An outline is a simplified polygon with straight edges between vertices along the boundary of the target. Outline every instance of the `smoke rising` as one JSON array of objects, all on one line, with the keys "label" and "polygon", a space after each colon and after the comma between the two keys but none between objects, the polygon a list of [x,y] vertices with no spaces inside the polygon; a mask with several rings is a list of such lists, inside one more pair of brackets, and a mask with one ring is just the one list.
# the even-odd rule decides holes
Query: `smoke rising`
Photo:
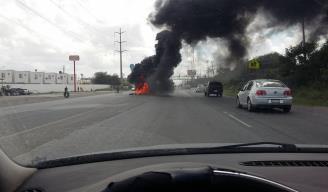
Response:
[{"label": "smoke rising", "polygon": [[328,1],[324,0],[221,0],[157,0],[155,4],[155,11],[149,15],[150,22],[156,27],[166,29],[157,35],[156,55],[147,58],[137,65],[130,75],[128,80],[132,83],[138,82],[139,76],[144,76],[150,85],[151,91],[156,92],[164,92],[172,90],[173,82],[169,79],[173,74],[174,68],[180,63],[181,59],[180,50],[182,41],[188,44],[192,45],[207,38],[219,38],[223,40],[228,51],[224,61],[227,65],[240,63],[247,55],[247,51],[250,44],[247,28],[254,20],[255,16],[262,15],[266,20],[265,28],[286,28],[296,25],[300,25],[304,19],[306,24],[306,28],[309,35],[308,39],[315,40],[322,36],[326,35],[328,30]]}]

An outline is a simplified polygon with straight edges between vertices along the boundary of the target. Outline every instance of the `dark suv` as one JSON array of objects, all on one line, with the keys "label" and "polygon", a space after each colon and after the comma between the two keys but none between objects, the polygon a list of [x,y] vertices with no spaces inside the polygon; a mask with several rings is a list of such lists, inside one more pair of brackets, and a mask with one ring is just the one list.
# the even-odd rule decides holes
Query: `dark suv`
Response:
[{"label": "dark suv", "polygon": [[205,88],[205,96],[206,96],[210,97],[208,96],[215,95],[217,97],[222,97],[223,91],[223,87],[221,82],[215,81],[211,81],[209,82],[208,82]]}]

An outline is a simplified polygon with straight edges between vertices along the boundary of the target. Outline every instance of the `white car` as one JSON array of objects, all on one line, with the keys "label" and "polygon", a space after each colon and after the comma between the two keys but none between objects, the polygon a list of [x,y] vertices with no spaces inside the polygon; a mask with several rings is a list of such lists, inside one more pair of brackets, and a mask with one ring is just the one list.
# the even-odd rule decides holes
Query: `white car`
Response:
[{"label": "white car", "polygon": [[285,84],[278,80],[266,79],[260,79],[248,81],[238,93],[236,99],[237,107],[241,108],[245,106],[247,107],[248,111],[253,111],[257,108],[281,108],[285,112],[289,112],[291,109],[293,97],[292,96],[291,89],[286,86]]}]

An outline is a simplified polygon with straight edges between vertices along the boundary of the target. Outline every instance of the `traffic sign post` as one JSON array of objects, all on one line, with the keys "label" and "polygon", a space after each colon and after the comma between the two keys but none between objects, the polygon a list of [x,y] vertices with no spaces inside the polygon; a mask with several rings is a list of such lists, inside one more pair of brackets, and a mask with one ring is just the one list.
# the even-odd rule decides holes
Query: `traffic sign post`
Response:
[{"label": "traffic sign post", "polygon": [[74,92],[76,92],[76,72],[75,61],[79,61],[80,58],[79,55],[70,55],[69,58],[70,61],[73,61],[74,65],[74,78],[73,76],[74,80]]}]

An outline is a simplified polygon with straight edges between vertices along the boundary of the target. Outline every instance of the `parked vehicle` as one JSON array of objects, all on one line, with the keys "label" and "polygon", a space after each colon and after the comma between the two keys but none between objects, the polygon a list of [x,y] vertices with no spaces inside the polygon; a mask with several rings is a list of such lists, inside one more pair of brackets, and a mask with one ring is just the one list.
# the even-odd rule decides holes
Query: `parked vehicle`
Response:
[{"label": "parked vehicle", "polygon": [[248,111],[253,111],[257,108],[281,108],[285,112],[290,112],[292,104],[293,97],[292,96],[291,89],[286,86],[285,84],[278,80],[264,79],[259,79],[257,80],[252,80],[246,83],[243,87],[238,93],[236,99],[237,106],[240,108],[247,106]]},{"label": "parked vehicle", "polygon": [[12,88],[4,86],[5,87],[2,87],[1,91],[1,95],[10,96],[28,95],[32,94],[31,93],[28,89],[16,88]]},{"label": "parked vehicle", "polygon": [[2,86],[1,89],[1,95],[4,96],[10,96],[10,86],[8,85],[4,86]]},{"label": "parked vehicle", "polygon": [[19,95],[19,93],[17,89],[15,88],[11,88],[7,91],[7,95],[10,96],[15,96]]},{"label": "parked vehicle", "polygon": [[16,93],[17,91],[18,95],[30,95],[31,93],[28,89],[16,88]]},{"label": "parked vehicle", "polygon": [[210,97],[208,96],[215,95],[217,97],[222,97],[223,93],[223,86],[221,82],[215,81],[210,81],[206,86],[204,92],[205,96],[206,96]]}]

